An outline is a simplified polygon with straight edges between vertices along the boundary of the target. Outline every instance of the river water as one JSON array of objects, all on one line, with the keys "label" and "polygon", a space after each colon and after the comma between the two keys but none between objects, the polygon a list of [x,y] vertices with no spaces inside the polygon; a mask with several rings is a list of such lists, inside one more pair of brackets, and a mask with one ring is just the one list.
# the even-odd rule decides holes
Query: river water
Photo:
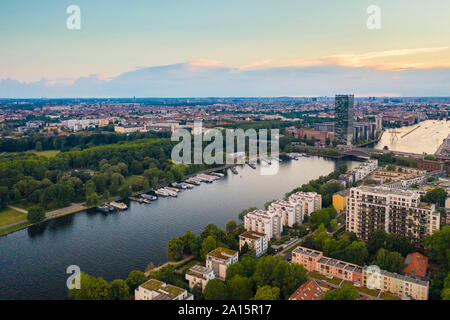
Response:
[{"label": "river water", "polygon": [[316,157],[281,162],[278,174],[271,176],[261,176],[259,169],[254,170],[247,166],[238,168],[239,174],[235,175],[228,171],[225,177],[211,184],[203,184],[192,189],[180,192],[178,198],[161,198],[149,205],[131,202],[128,210],[110,215],[86,211],[52,220],[8,235],[0,238],[0,299],[67,299],[66,280],[68,276],[65,271],[69,265],[78,265],[82,271],[95,276],[101,276],[109,281],[119,278],[125,278],[131,270],[143,270],[151,260],[156,265],[167,260],[166,255],[166,245],[167,241],[190,230],[198,234],[209,222],[224,228],[227,220],[236,219],[240,211],[253,206],[262,208],[266,201],[281,198],[290,190],[322,175],[326,175],[345,163],[352,167],[358,163],[350,161],[337,161]]}]

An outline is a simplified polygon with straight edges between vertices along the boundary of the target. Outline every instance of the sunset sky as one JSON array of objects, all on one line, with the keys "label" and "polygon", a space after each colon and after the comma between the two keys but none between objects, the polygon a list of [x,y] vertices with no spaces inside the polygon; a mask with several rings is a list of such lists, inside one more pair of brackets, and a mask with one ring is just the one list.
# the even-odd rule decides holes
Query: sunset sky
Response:
[{"label": "sunset sky", "polygon": [[[260,75],[278,70],[316,68],[327,77],[327,67],[345,74],[357,71],[374,72],[382,79],[404,78],[406,73],[418,87],[425,71],[427,81],[434,81],[440,90],[417,92],[424,95],[450,95],[449,87],[441,83],[450,77],[450,0],[340,0],[282,0],[159,0],[43,0],[39,1],[1,0],[0,7],[0,96],[39,95],[39,87],[71,87],[78,78],[94,79],[104,84],[128,72],[162,66],[185,65],[192,71],[205,70],[203,77],[214,77],[218,74],[209,70],[227,70],[240,75],[255,71]],[[274,92],[262,92],[258,95],[285,94],[294,95],[327,94],[337,88],[330,88],[331,79],[325,79],[323,88],[318,87],[283,91],[279,81],[273,84]],[[66,26],[66,8],[73,3],[81,8],[81,30],[68,30]],[[369,5],[378,5],[381,9],[381,30],[369,30],[366,26],[367,15],[366,10]],[[389,88],[361,83],[363,93],[405,95],[407,91],[395,87]],[[50,97],[67,94],[86,95],[80,91],[49,92]],[[177,78],[177,67],[164,76]],[[193,90],[200,95],[210,95],[216,92]],[[99,95],[107,91],[98,90],[87,95]],[[135,95],[146,95],[145,87]],[[224,94],[234,95],[231,86]],[[157,90],[149,91],[153,95],[159,95]],[[236,88],[236,94],[245,95]],[[30,84],[35,89],[31,95]],[[300,87],[303,79],[297,79]],[[258,94],[256,90],[247,95]],[[133,95],[131,91],[122,94]],[[353,84],[348,82],[349,90]],[[167,95],[170,91],[160,93]]]}]

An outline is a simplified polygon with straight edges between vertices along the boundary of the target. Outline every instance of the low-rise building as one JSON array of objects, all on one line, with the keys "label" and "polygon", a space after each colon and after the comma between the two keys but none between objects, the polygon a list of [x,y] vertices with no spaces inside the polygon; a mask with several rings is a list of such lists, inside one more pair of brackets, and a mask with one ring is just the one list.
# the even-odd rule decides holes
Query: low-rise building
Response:
[{"label": "low-rise building", "polygon": [[421,279],[407,275],[401,275],[383,270],[379,270],[378,281],[373,282],[373,270],[369,267],[365,267],[323,256],[323,253],[320,251],[302,247],[297,247],[292,253],[292,263],[302,264],[308,271],[316,272],[322,275],[335,277],[344,280],[352,282],[358,286],[368,287],[397,295],[403,298],[410,297],[417,300],[427,300],[428,296],[429,282]]},{"label": "low-rise building", "polygon": [[315,280],[311,279],[302,285],[290,296],[289,300],[321,300],[324,293],[324,292],[319,284]]},{"label": "low-rise building", "polygon": [[250,249],[255,251],[257,257],[261,256],[263,254],[267,251],[268,246],[268,242],[267,237],[265,234],[253,231],[247,231],[239,235],[239,250],[241,251],[245,244],[247,244],[249,248]]},{"label": "low-rise building", "polygon": [[140,285],[135,291],[135,300],[193,300],[193,295],[186,290],[163,282],[155,279],[151,279],[146,282]]},{"label": "low-rise building", "polygon": [[344,190],[333,194],[332,199],[332,203],[334,208],[338,211],[345,211],[346,209],[346,205],[347,199],[349,195],[349,190]]},{"label": "low-rise building", "polygon": [[197,284],[202,288],[202,292],[204,290],[209,280],[211,280],[215,278],[214,272],[212,269],[199,265],[195,265],[188,270],[185,275],[185,279],[189,282],[189,286],[192,290]]},{"label": "low-rise building", "polygon": [[215,277],[221,279],[219,280],[225,281],[226,277],[226,271],[229,266],[234,263],[238,262],[238,251],[228,249],[219,247],[212,251],[207,254],[206,259],[206,267],[213,270]]},{"label": "low-rise building", "polygon": [[415,252],[413,253],[409,253],[406,258],[405,261],[405,267],[402,272],[411,276],[423,279],[426,277],[428,264],[428,258],[424,255],[419,253],[419,252]]}]

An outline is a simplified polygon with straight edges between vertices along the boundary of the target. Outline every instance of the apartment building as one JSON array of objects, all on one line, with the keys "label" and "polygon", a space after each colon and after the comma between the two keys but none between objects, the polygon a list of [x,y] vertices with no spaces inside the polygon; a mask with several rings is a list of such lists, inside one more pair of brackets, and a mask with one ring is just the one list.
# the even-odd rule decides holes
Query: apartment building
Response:
[{"label": "apartment building", "polygon": [[275,213],[281,215],[282,221],[283,226],[293,227],[295,223],[296,224],[300,225],[303,221],[304,216],[303,203],[293,203],[289,201],[279,200],[272,202],[268,209],[269,214],[273,214]]},{"label": "apartment building", "polygon": [[213,270],[215,277],[221,279],[219,280],[225,281],[226,277],[226,271],[228,266],[238,261],[238,251],[228,249],[219,247],[212,251],[207,254],[206,259],[206,267]]},{"label": "apartment building", "polygon": [[378,168],[378,160],[374,159],[373,159],[366,161],[358,166],[347,172],[347,174],[351,174],[353,177],[353,182],[357,182],[362,180],[367,177],[367,176]]},{"label": "apartment building", "polygon": [[204,290],[209,280],[211,280],[215,278],[214,272],[212,269],[199,265],[195,265],[188,270],[185,275],[185,279],[189,282],[189,288],[193,288],[198,284],[202,288],[202,292]]},{"label": "apartment building", "polygon": [[151,279],[146,282],[140,285],[135,291],[135,300],[193,300],[194,296],[186,290],[163,282],[155,279]]},{"label": "apartment building", "polygon": [[289,202],[293,204],[301,204],[303,207],[304,214],[310,215],[314,212],[318,210],[322,209],[322,199],[321,195],[316,193],[317,192],[296,192],[289,197]]},{"label": "apartment building", "polygon": [[257,209],[245,215],[244,220],[244,226],[247,231],[253,231],[264,234],[268,237],[269,241],[273,238],[279,238],[283,230],[283,227],[281,215],[275,212],[270,212],[262,210]]},{"label": "apartment building", "polygon": [[426,204],[420,202],[420,193],[415,191],[407,190],[391,189],[384,187],[374,187],[362,186],[355,188],[351,188],[347,203],[346,231],[355,233],[359,239],[367,241],[375,229],[382,229],[389,233],[407,237],[411,239],[415,247],[423,247],[422,239],[427,236],[433,233],[440,228],[440,213],[435,210],[435,206]]},{"label": "apartment building", "polygon": [[363,286],[367,287],[370,284],[372,288],[397,295],[404,298],[410,297],[417,300],[428,300],[428,294],[429,282],[405,275],[401,275],[383,270],[379,270],[379,281],[375,281],[376,285],[374,288],[371,279],[373,272],[367,267],[363,267],[350,263],[323,256],[323,252],[303,247],[299,247],[292,251],[292,263],[296,263],[301,264],[309,271],[315,272],[325,276],[331,276],[348,281],[352,282],[357,286]]},{"label": "apartment building", "polygon": [[265,234],[252,231],[247,231],[239,235],[239,249],[241,252],[243,245],[247,244],[250,249],[255,251],[257,257],[261,256],[263,254],[267,251],[268,246],[268,242],[267,237]]}]

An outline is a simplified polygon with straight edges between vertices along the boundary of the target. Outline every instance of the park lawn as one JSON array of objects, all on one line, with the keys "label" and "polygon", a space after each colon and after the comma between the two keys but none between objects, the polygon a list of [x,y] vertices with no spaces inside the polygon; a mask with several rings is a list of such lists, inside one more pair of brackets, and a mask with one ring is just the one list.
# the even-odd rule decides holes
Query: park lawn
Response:
[{"label": "park lawn", "polygon": [[25,223],[18,224],[4,229],[0,229],[0,236],[5,235],[12,232],[25,228],[31,225],[29,222],[23,222]]},{"label": "park lawn", "polygon": [[7,208],[0,211],[0,226],[3,226],[22,221],[27,219],[27,215],[18,211],[8,208]]},{"label": "park lawn", "polygon": [[341,283],[342,279],[337,278],[335,277],[331,279],[330,279],[325,276],[314,272],[311,272],[307,275],[310,277],[319,280],[325,281],[331,284],[338,285]]},{"label": "park lawn", "polygon": [[55,156],[61,152],[58,150],[48,150],[44,151],[38,151],[32,152],[39,156],[44,156],[48,158],[54,157]]},{"label": "park lawn", "polygon": [[125,181],[125,185],[129,186],[138,185],[143,185],[143,183],[145,179],[145,177],[140,175],[134,175],[132,176],[126,177]]}]

